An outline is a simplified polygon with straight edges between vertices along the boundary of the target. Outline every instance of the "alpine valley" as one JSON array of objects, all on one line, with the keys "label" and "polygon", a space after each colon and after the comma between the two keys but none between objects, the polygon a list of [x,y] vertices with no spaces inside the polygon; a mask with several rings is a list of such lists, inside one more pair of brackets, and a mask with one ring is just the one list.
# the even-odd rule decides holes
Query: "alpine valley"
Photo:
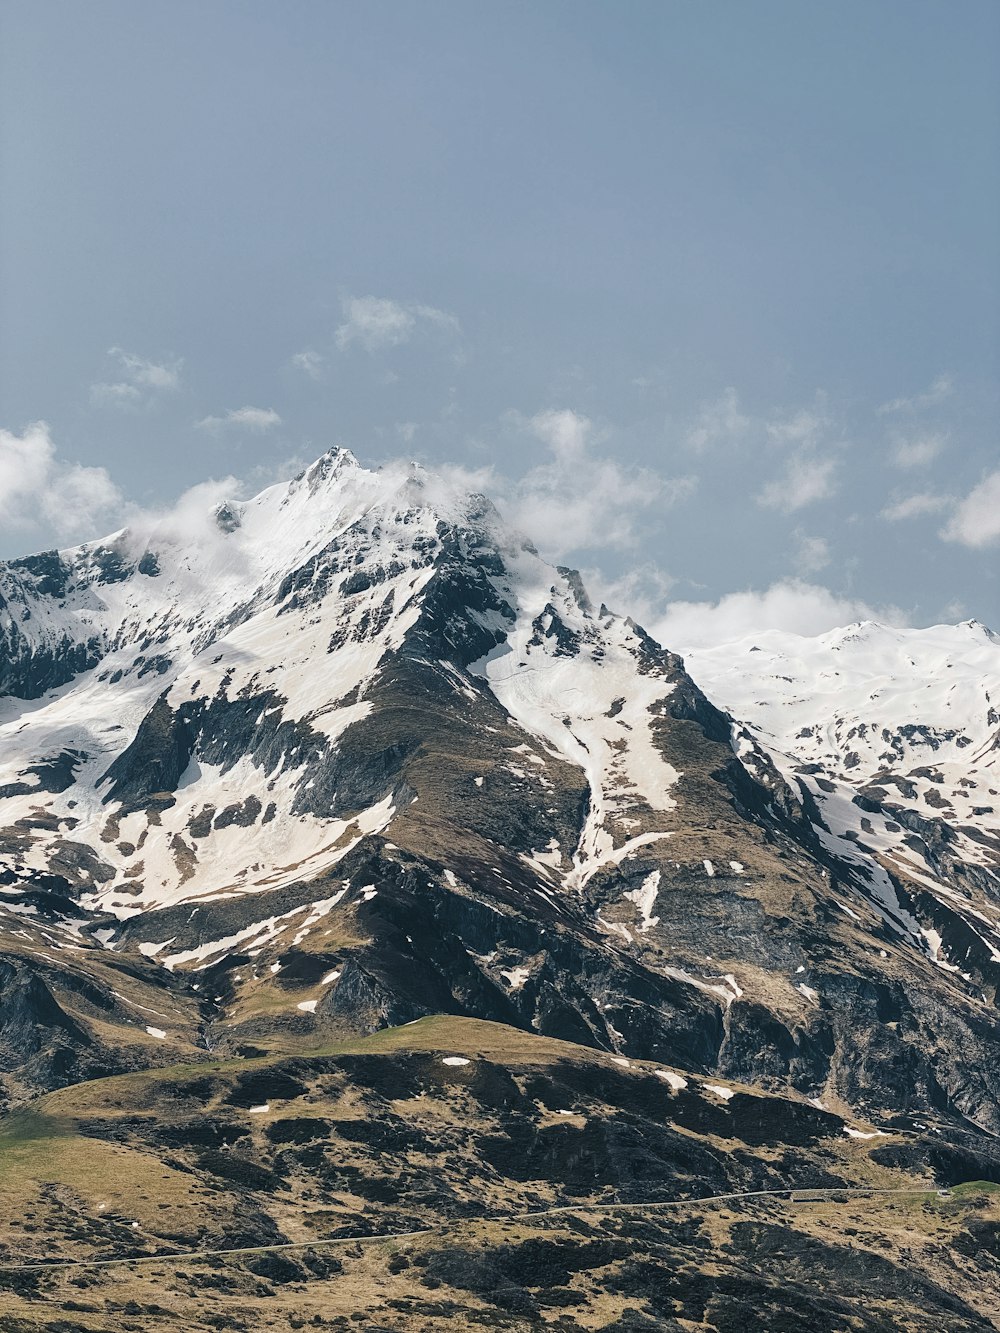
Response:
[{"label": "alpine valley", "polygon": [[269,1328],[659,1330],[967,1333],[1000,1328],[1000,636],[974,622],[916,631],[863,623],[814,639],[769,633],[681,658],[624,615],[592,604],[577,572],[547,564],[489,503],[411,465],[370,472],[341,448],[251,500],[0,565],[0,1331]]}]

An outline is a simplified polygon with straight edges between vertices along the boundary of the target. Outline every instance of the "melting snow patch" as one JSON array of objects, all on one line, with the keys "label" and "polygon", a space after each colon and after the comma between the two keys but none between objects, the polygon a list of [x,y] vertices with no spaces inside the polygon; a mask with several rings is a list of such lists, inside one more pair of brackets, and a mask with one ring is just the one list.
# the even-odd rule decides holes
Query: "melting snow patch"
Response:
[{"label": "melting snow patch", "polygon": [[702,1086],[704,1090],[712,1092],[724,1100],[727,1101],[735,1095],[734,1090],[732,1089],[711,1083],[704,1083]]},{"label": "melting snow patch", "polygon": [[659,918],[652,915],[653,908],[657,897],[661,875],[659,870],[654,870],[645,878],[640,886],[636,889],[625,893],[624,897],[635,903],[642,917],[642,921],[639,927],[639,933],[645,933],[651,928],[659,924]]},{"label": "melting snow patch", "polygon": [[680,1091],[688,1086],[688,1080],[677,1074],[666,1070],[656,1069],[654,1072],[655,1076],[667,1083],[673,1091]]},{"label": "melting snow patch", "polygon": [[146,1033],[152,1037],[159,1039],[165,1039],[167,1035],[165,1031],[153,1026],[146,1026]]},{"label": "melting snow patch", "polygon": [[799,983],[797,989],[808,999],[814,1002],[818,1002],[819,998],[819,993],[814,989],[803,983]]},{"label": "melting snow patch", "polygon": [[943,939],[940,933],[934,929],[926,929],[921,927],[920,932],[925,938],[929,956],[934,963],[946,971],[959,972],[958,967],[946,961],[941,955]]},{"label": "melting snow patch", "polygon": [[861,918],[847,905],[837,900],[836,904],[839,908],[855,921],[861,921]]},{"label": "melting snow patch", "polygon": [[450,1056],[442,1058],[442,1063],[447,1066],[455,1067],[468,1065],[470,1061],[468,1058],[456,1056]]},{"label": "melting snow patch", "polygon": [[481,776],[477,776],[474,780],[475,785],[479,788],[483,787],[484,782],[484,778]]},{"label": "melting snow patch", "polygon": [[312,1014],[315,1012],[318,1002],[317,1000],[306,1000],[308,1001],[299,1002],[296,1007],[300,1011]]},{"label": "melting snow patch", "polygon": [[369,901],[377,895],[377,890],[374,885],[367,885],[361,891],[361,901]]},{"label": "melting snow patch", "polygon": [[501,970],[501,974],[507,981],[512,991],[516,991],[522,988],[529,975],[529,968],[520,966],[507,970]]},{"label": "melting snow patch", "polygon": [[867,1132],[848,1126],[844,1126],[844,1133],[850,1137],[865,1140],[869,1140],[881,1136],[885,1136],[884,1132],[879,1130]]},{"label": "melting snow patch", "polygon": [[276,961],[270,965],[270,969],[269,969],[272,974],[277,974],[281,969],[281,963]]},{"label": "melting snow patch", "polygon": [[631,1062],[626,1057],[620,1056],[612,1056],[612,1062],[624,1068],[631,1068]]},{"label": "melting snow patch", "polygon": [[736,860],[732,860],[728,862],[730,867],[737,875],[743,874],[745,870],[744,864]]},{"label": "melting snow patch", "polygon": [[322,978],[321,983],[323,985],[327,985],[338,979],[341,975],[341,971],[336,969],[329,972]]},{"label": "melting snow patch", "polygon": [[259,1114],[268,1113],[270,1109],[268,1102],[260,1105],[248,1108],[248,1114]]},{"label": "melting snow patch", "polygon": [[715,872],[714,864],[711,860],[707,858],[703,860],[703,865],[707,875],[714,878]]}]

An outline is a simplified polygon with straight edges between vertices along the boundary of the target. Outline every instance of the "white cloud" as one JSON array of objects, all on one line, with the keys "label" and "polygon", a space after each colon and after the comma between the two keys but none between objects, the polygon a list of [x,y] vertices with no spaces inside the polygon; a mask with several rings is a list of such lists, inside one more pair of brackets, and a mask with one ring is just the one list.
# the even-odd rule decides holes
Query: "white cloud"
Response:
[{"label": "white cloud", "polygon": [[825,413],[818,410],[803,409],[789,416],[773,419],[767,422],[766,427],[767,434],[772,443],[782,446],[796,445],[803,448],[815,446],[830,423]]},{"label": "white cloud", "polygon": [[325,359],[321,354],[311,349],[306,349],[293,355],[291,359],[292,366],[308,375],[311,379],[318,380],[322,378]]},{"label": "white cloud", "polygon": [[181,362],[159,363],[145,359],[118,347],[109,349],[109,355],[118,359],[121,363],[127,376],[134,384],[152,389],[163,390],[173,390],[179,388]]},{"label": "white cloud", "polygon": [[176,390],[180,385],[181,361],[155,362],[113,346],[107,354],[119,364],[123,379],[112,382],[99,382],[91,385],[89,394],[92,405],[124,409],[133,408],[149,403],[159,394]]},{"label": "white cloud", "polygon": [[224,416],[208,416],[196,423],[198,428],[215,431],[230,427],[262,433],[280,424],[282,420],[279,414],[272,409],[249,406],[228,410]]},{"label": "white cloud", "polygon": [[105,469],[67,462],[59,458],[47,424],[36,422],[28,426],[22,436],[0,428],[0,521],[13,528],[28,530],[50,527],[61,540],[91,535],[122,508],[122,496]]},{"label": "white cloud", "polygon": [[900,468],[909,469],[927,466],[940,454],[946,443],[946,436],[939,434],[924,434],[911,439],[898,439],[893,450],[892,461]]},{"label": "white cloud", "polygon": [[736,441],[744,437],[752,426],[751,418],[740,412],[737,390],[728,386],[716,402],[703,405],[696,423],[686,436],[686,444],[697,453],[717,444]]},{"label": "white cloud", "polygon": [[988,475],[961,501],[940,535],[946,540],[960,543],[972,548],[984,548],[1000,541],[1000,468]]},{"label": "white cloud", "polygon": [[881,517],[892,522],[910,519],[932,513],[939,512],[954,503],[952,497],[926,492],[922,492],[905,497],[888,505],[879,512]]},{"label": "white cloud", "polygon": [[831,558],[829,543],[825,537],[810,537],[801,529],[797,529],[793,535],[797,541],[798,545],[795,555],[795,565],[801,572],[809,574],[817,572],[830,564]]},{"label": "white cloud", "polygon": [[890,607],[876,610],[860,599],[838,596],[825,587],[796,579],[784,579],[759,592],[752,590],[727,594],[715,602],[676,601],[668,604],[660,618],[646,628],[666,647],[682,653],[731,642],[771,629],[806,635],[815,635],[858,620],[875,619],[901,624],[904,618],[898,608]]},{"label": "white cloud", "polygon": [[540,463],[515,482],[500,482],[499,497],[510,520],[533,540],[543,553],[558,559],[574,549],[629,548],[639,541],[641,513],[654,505],[661,510],[691,495],[696,485],[694,477],[665,478],[647,468],[624,467],[614,459],[594,453],[593,447],[601,438],[590,419],[567,409],[545,411],[529,419],[514,418],[548,447],[552,460]]},{"label": "white cloud", "polygon": [[581,571],[583,580],[595,603],[603,602],[614,612],[628,615],[645,627],[663,615],[664,605],[677,580],[650,561],[630,569],[617,578],[608,578],[600,569],[592,568]]},{"label": "white cloud", "polygon": [[458,333],[460,329],[458,318],[434,307],[415,303],[400,303],[387,298],[367,296],[343,298],[342,305],[345,320],[336,330],[335,341],[338,348],[345,349],[355,343],[370,352],[408,342],[421,326],[428,326],[452,333]]},{"label": "white cloud", "polygon": [[937,377],[927,390],[912,397],[900,397],[880,405],[877,409],[879,415],[921,411],[941,404],[954,394],[954,378],[946,373]]},{"label": "white cloud", "polygon": [[571,464],[582,459],[587,449],[588,440],[593,434],[593,425],[588,418],[567,409],[545,411],[535,415],[527,423],[532,432],[550,448],[557,462],[561,465]]},{"label": "white cloud", "polygon": [[753,441],[757,444],[789,448],[796,447],[802,450],[816,448],[831,424],[825,392],[816,392],[814,407],[768,416],[750,415],[741,408],[736,388],[727,387],[716,401],[703,405],[696,421],[685,437],[686,445],[698,452],[719,444]]},{"label": "white cloud", "polygon": [[92,405],[102,407],[129,408],[138,406],[143,400],[143,396],[139,389],[133,385],[123,382],[113,383],[95,383],[90,386],[89,397]]},{"label": "white cloud", "polygon": [[172,504],[158,508],[130,507],[127,513],[130,537],[136,546],[155,545],[158,540],[191,545],[204,545],[225,540],[215,520],[215,510],[222,502],[238,500],[245,492],[246,484],[231,476],[217,480],[209,480],[190,487]]},{"label": "white cloud", "polygon": [[792,454],[788,459],[782,474],[764,486],[757,497],[758,504],[787,513],[794,512],[808,505],[832,496],[837,490],[835,459],[820,457],[808,449],[803,449]]}]

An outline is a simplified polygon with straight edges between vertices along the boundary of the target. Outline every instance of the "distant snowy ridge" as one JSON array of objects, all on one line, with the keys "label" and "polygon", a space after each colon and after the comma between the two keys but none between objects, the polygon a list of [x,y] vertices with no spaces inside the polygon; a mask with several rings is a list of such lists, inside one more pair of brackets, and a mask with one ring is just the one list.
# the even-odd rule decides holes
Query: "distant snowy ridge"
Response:
[{"label": "distant snowy ridge", "polygon": [[[735,643],[689,653],[687,663],[710,697],[737,720],[737,745],[741,732],[763,746],[791,785],[807,790],[816,806],[820,834],[832,852],[855,861],[869,857],[946,901],[995,960],[1000,957],[1000,636],[975,620],[910,630],[865,621],[812,638],[770,630]],[[923,928],[924,948],[940,967],[961,971],[968,958],[969,936],[955,948],[942,950],[938,931]]]}]

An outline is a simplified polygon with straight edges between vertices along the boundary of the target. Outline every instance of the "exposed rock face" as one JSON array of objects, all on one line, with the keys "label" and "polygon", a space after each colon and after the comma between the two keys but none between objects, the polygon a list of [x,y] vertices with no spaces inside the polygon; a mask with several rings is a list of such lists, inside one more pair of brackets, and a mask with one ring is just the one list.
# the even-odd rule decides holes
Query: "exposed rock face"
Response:
[{"label": "exposed rock face", "polygon": [[[1000,725],[996,713],[953,704],[954,723],[907,716],[892,729],[853,712],[834,727],[836,746],[809,731],[790,749],[706,657],[693,672],[632,622],[591,604],[577,574],[545,565],[480,496],[457,495],[419,471],[375,475],[338,449],[288,484],[208,514],[201,534],[132,536],[12,563],[0,570],[0,941],[9,968],[100,975],[127,968],[129,1004],[115,996],[98,1022],[93,1001],[13,982],[15,1024],[0,1053],[13,1074],[18,1042],[72,1053],[113,1048],[127,1065],[191,1058],[206,1048],[248,1054],[401,1023],[435,1012],[486,1019],[608,1051],[742,1080],[886,1119],[917,1113],[1000,1131],[997,831],[991,777]],[[89,1076],[81,1063],[37,1060],[9,1091]],[[979,671],[995,673],[998,645],[986,634]],[[765,698],[779,698],[765,670],[758,677]],[[761,654],[739,662],[745,679]]]}]

